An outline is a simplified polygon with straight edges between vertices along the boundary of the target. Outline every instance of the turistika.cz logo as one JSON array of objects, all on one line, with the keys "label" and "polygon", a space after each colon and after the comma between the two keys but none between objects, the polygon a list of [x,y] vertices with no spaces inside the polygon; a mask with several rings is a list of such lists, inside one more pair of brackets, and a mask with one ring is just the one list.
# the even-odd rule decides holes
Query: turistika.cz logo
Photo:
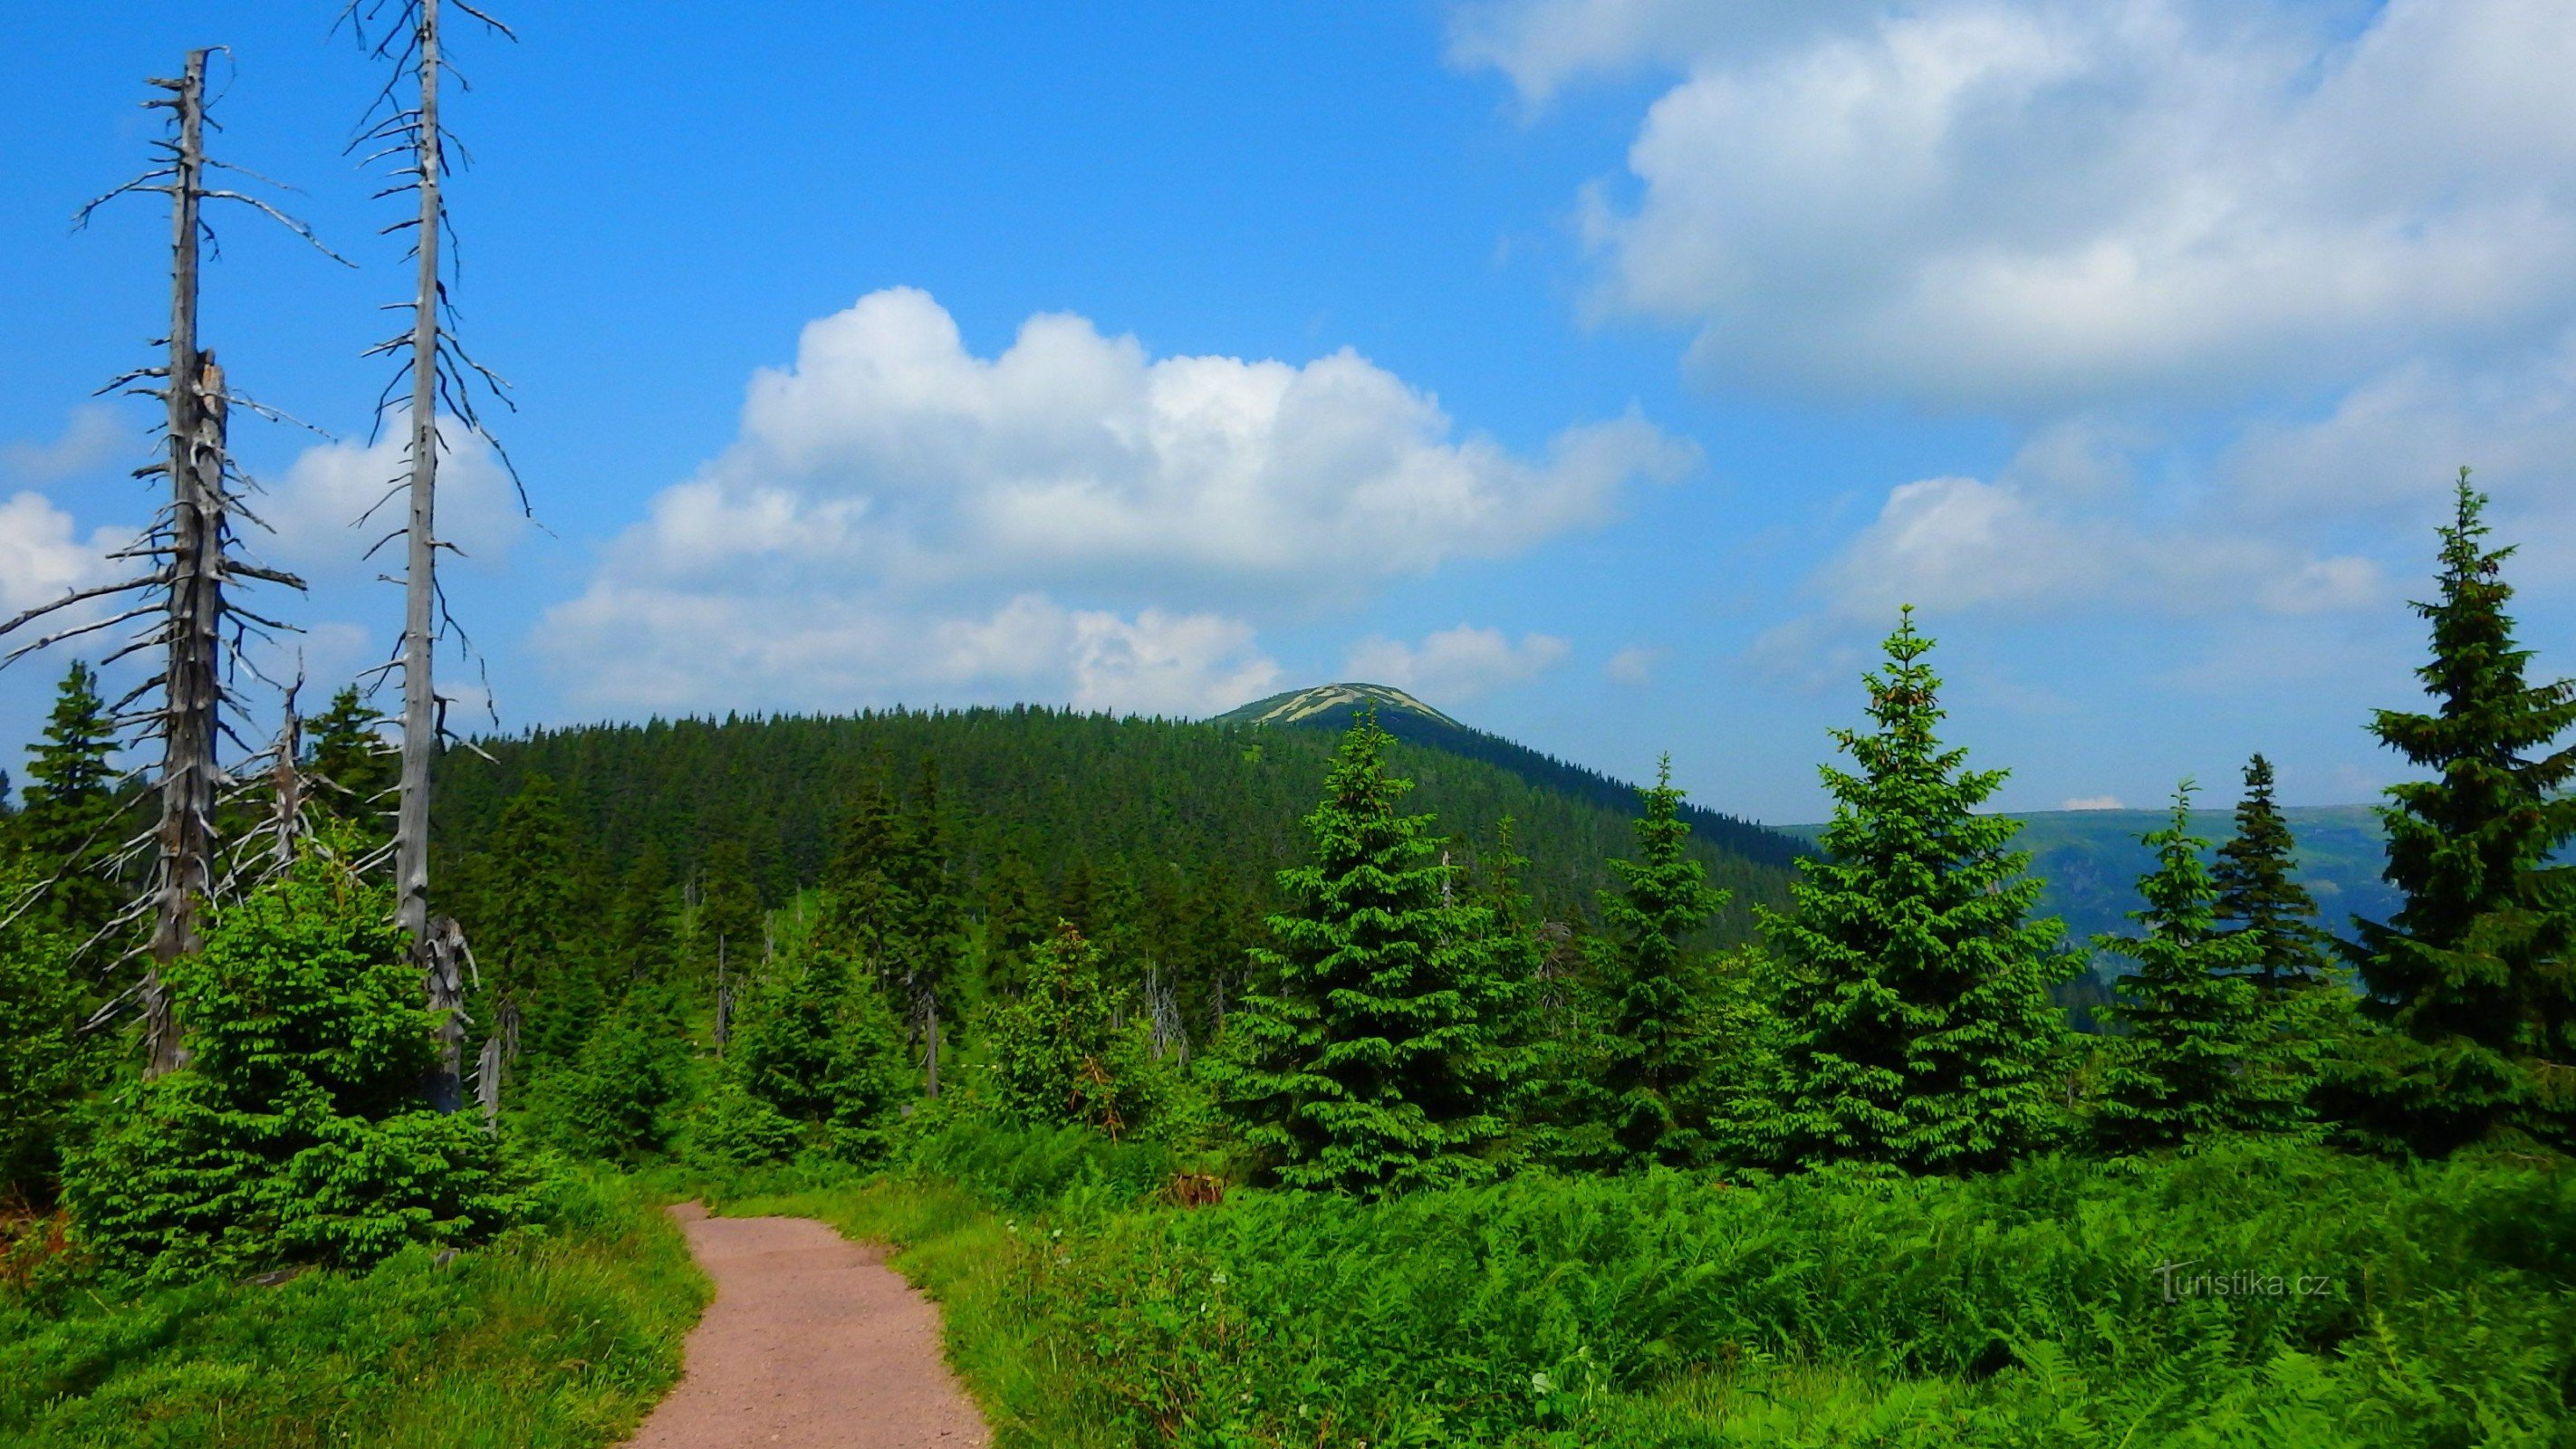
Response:
[{"label": "turistika.cz logo", "polygon": [[2163,1301],[2169,1305],[2193,1298],[2328,1297],[2333,1281],[2329,1276],[2303,1273],[2288,1275],[2252,1270],[2190,1274],[2184,1272],[2204,1261],[2196,1260],[2164,1260],[2153,1269],[2160,1279]]}]

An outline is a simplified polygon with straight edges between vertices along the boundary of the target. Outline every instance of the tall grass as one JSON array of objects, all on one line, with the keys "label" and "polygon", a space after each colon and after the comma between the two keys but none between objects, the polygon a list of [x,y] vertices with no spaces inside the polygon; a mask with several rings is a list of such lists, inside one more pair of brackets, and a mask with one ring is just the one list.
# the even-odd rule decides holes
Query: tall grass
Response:
[{"label": "tall grass", "polygon": [[[1014,1443],[1225,1446],[1902,1444],[2576,1445],[2576,1179],[2560,1167],[2493,1162],[2402,1167],[2309,1149],[2251,1145],[2153,1165],[2044,1160],[1992,1177],[1956,1181],[1829,1174],[1731,1186],[1669,1172],[1616,1180],[1545,1176],[1370,1204],[1334,1196],[1243,1193],[1221,1207],[1184,1212],[1145,1200],[1102,1166],[1065,1170],[1066,1142],[990,1134],[948,1150],[977,1166],[976,1185],[877,1183],[762,1204],[910,1245],[896,1263],[948,1302],[952,1355]],[[1036,1183],[1068,1181],[1067,1209],[1027,1215]]]},{"label": "tall grass", "polygon": [[0,1300],[0,1444],[15,1446],[365,1446],[369,1449],[581,1449],[620,1441],[678,1374],[681,1343],[707,1295],[679,1233],[637,1189],[608,1177],[574,1177],[557,1183],[551,1222],[438,1265],[427,1249],[412,1249],[363,1274],[314,1273],[270,1289],[216,1281],[132,1295],[74,1285],[56,1306]]}]

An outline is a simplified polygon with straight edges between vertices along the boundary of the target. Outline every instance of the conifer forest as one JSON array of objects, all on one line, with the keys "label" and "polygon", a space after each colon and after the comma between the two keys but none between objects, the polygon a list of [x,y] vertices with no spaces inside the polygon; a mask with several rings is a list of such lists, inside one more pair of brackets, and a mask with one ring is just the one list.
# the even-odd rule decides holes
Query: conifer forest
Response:
[{"label": "conifer forest", "polygon": [[[1957,714],[1960,614],[1931,596],[1871,614],[1875,645],[1826,687],[1839,726],[1811,738],[1822,823],[1777,829],[1679,787],[1686,741],[1635,783],[1458,722],[1428,684],[1321,686],[1214,712],[975,702],[621,712],[516,728],[489,714],[438,505],[486,438],[514,509],[546,514],[548,474],[506,458],[516,414],[459,251],[483,224],[462,173],[458,61],[533,42],[464,0],[356,0],[332,42],[381,91],[352,143],[388,241],[380,344],[382,500],[343,540],[392,644],[375,667],[283,678],[316,583],[261,559],[261,502],[233,434],[274,423],[261,381],[216,363],[214,235],[261,227],[336,267],[340,243],[295,215],[298,193],[230,166],[206,48],[144,78],[143,171],[93,204],[170,223],[169,330],[114,387],[158,428],[123,496],[146,522],[102,573],[0,621],[0,689],[44,706],[0,790],[0,1445],[595,1446],[756,1442],[681,1429],[681,1394],[728,1390],[703,1334],[748,1311],[703,1230],[733,1221],[824,1225],[928,1323],[924,1371],[1000,1446],[2519,1446],[2576,1449],[2576,689],[2526,610],[2557,545],[2519,537],[2471,469],[2405,481],[2442,503],[2380,611],[2409,637],[2415,687],[2350,720],[2398,782],[2369,801],[2367,891],[2321,887],[2284,742],[2174,782],[2083,930],[2008,798],[2014,764]],[[935,1441],[846,1426],[865,1445]]]}]

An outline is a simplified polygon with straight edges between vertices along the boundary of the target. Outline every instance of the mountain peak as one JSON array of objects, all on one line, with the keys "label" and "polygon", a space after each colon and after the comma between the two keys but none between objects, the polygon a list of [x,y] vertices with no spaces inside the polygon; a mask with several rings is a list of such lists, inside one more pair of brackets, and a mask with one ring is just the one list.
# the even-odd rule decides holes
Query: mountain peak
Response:
[{"label": "mountain peak", "polygon": [[1375,705],[1380,711],[1414,715],[1457,729],[1467,728],[1457,720],[1394,687],[1362,682],[1339,682],[1278,694],[1240,706],[1215,717],[1213,722],[1239,724],[1296,724],[1331,714]]}]

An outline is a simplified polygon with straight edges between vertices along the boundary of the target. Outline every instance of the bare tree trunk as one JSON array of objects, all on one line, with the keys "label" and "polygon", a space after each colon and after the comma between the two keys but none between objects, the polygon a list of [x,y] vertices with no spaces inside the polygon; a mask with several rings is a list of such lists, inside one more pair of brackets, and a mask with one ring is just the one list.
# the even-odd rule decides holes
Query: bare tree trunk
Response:
[{"label": "bare tree trunk", "polygon": [[727,939],[720,932],[713,1035],[717,1058],[722,1061],[728,1041],[732,1000],[732,986],[727,973]]},{"label": "bare tree trunk", "polygon": [[437,1110],[452,1112],[461,1107],[462,996],[453,961],[442,962],[431,938],[428,859],[432,762],[440,740],[433,672],[436,610],[435,521],[439,355],[439,263],[443,153],[438,108],[441,61],[439,46],[439,0],[419,0],[416,23],[419,112],[412,134],[419,209],[414,238],[418,264],[412,340],[405,629],[402,646],[403,713],[395,856],[397,923],[411,940],[430,1009],[447,1015],[426,1095]]},{"label": "bare tree trunk", "polygon": [[452,1113],[461,1109],[463,1100],[462,1051],[469,1023],[464,1007],[467,973],[474,964],[460,924],[451,916],[433,917],[417,952],[424,972],[426,996],[433,1011],[441,1012],[433,1034],[437,1054],[429,1084],[429,1101],[436,1110]]},{"label": "bare tree trunk", "polygon": [[168,463],[172,496],[164,701],[160,726],[164,748],[151,960],[140,994],[147,1039],[146,1079],[175,1070],[184,1060],[164,976],[168,964],[199,949],[199,911],[211,885],[212,813],[219,778],[216,762],[219,631],[222,615],[225,411],[221,373],[211,355],[197,352],[200,204],[204,189],[204,50],[189,51],[175,94],[178,134],[172,182],[172,300],[166,385]]},{"label": "bare tree trunk", "polygon": [[283,717],[275,749],[276,758],[272,768],[271,837],[271,871],[280,878],[293,869],[304,828],[303,810],[304,780],[301,765],[301,720],[296,707],[302,681],[300,677],[285,690]]},{"label": "bare tree trunk", "polygon": [[935,993],[925,996],[926,1025],[925,1076],[925,1097],[935,1101],[939,1094],[940,1029],[937,998]]},{"label": "bare tree trunk", "polygon": [[494,1027],[480,1050],[475,1076],[475,1094],[484,1116],[487,1134],[497,1136],[497,1121],[508,1066],[517,1060],[520,1052],[521,1015],[515,996],[505,996],[498,1007]]}]

